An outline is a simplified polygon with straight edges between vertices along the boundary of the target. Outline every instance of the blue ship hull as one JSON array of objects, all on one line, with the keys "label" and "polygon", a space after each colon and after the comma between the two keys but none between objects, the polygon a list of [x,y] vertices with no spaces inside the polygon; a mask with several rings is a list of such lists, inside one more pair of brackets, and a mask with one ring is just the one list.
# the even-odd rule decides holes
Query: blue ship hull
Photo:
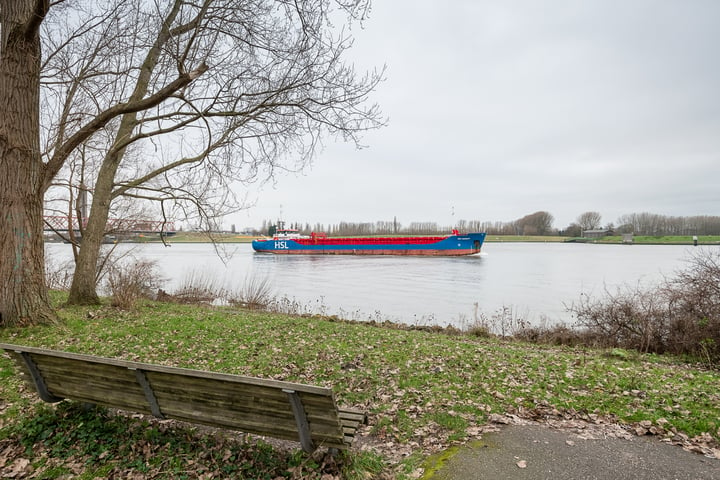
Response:
[{"label": "blue ship hull", "polygon": [[407,255],[430,256],[451,256],[470,255],[479,253],[485,238],[486,233],[469,233],[467,234],[455,234],[443,237],[372,237],[356,238],[352,237],[334,238],[314,235],[308,238],[288,238],[276,237],[272,239],[259,239],[252,242],[253,250],[263,253],[284,254],[346,255]]}]

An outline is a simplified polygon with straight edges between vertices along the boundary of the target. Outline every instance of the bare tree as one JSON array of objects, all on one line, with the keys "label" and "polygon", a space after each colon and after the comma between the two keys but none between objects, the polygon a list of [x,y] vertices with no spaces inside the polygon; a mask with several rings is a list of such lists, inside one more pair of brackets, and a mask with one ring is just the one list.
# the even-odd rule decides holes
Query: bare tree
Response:
[{"label": "bare tree", "polygon": [[645,212],[624,215],[619,218],[618,222],[622,227],[623,230],[627,230],[638,235],[716,235],[720,234],[720,216],[714,216],[669,217],[662,215]]},{"label": "bare tree", "polygon": [[515,222],[517,235],[549,235],[552,231],[552,225],[554,221],[553,215],[545,211],[539,211],[525,216]]},{"label": "bare tree", "polygon": [[[4,325],[39,316],[52,317],[43,287],[42,202],[44,194],[61,171],[67,185],[81,176],[70,164],[83,165],[85,183],[91,185],[92,205],[83,236],[70,297],[76,304],[97,302],[94,280],[100,245],[112,207],[122,197],[158,203],[158,215],[199,215],[205,223],[243,204],[232,192],[238,184],[270,178],[279,170],[301,168],[309,162],[329,133],[357,143],[362,132],[382,124],[377,107],[366,103],[369,94],[381,79],[381,73],[358,75],[343,61],[351,40],[346,30],[333,26],[366,18],[369,0],[250,0],[240,4],[232,0],[155,0],[69,1],[9,0],[1,5],[2,53],[0,144],[0,177],[13,187],[3,189],[3,206],[13,204],[14,214],[0,218],[3,240],[1,249],[3,284],[0,312]],[[93,158],[89,164],[79,161],[81,147]],[[16,273],[20,267],[32,284],[24,283]],[[28,307],[16,308],[22,298]],[[40,101],[43,115],[40,133]],[[45,56],[40,55],[41,38]]]},{"label": "bare tree", "polygon": [[583,213],[577,217],[576,221],[577,225],[581,228],[581,231],[592,230],[598,229],[601,225],[602,216],[599,212],[593,211],[589,211]]},{"label": "bare tree", "polygon": [[[141,0],[117,0],[111,4],[89,9],[86,18],[71,29],[58,28],[49,69],[64,81],[64,90],[56,100],[66,106],[55,125],[65,126],[69,117],[95,117],[98,112],[87,96],[111,109],[118,101],[139,106],[160,93],[157,103],[126,113],[93,137],[105,142],[94,182],[93,200],[68,301],[72,303],[96,303],[95,269],[111,206],[120,196],[159,203],[162,215],[197,216],[210,230],[214,219],[243,205],[233,194],[233,184],[271,177],[277,169],[304,167],[317,148],[324,132],[338,133],[357,142],[357,133],[379,124],[376,107],[362,108],[367,96],[379,80],[378,74],[360,78],[340,60],[351,42],[342,32],[335,38],[327,27],[330,13],[327,1],[283,2],[272,0],[256,0],[241,7],[229,0],[208,0],[196,5],[181,0],[167,1],[148,9]],[[63,69],[73,57],[71,45],[75,41],[92,54],[77,59],[77,67],[69,74]],[[185,71],[193,76],[191,83],[179,89],[168,88]],[[365,3],[343,5],[351,16],[364,15]],[[86,25],[98,25],[89,32]]]},{"label": "bare tree", "polygon": [[582,228],[577,223],[573,222],[564,229],[563,234],[564,236],[573,237],[580,237],[582,234]]}]

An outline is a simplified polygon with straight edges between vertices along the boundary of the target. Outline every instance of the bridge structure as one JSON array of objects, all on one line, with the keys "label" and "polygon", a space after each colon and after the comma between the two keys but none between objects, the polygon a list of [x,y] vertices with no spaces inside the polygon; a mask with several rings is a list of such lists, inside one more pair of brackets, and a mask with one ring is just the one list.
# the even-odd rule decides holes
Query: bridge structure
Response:
[{"label": "bridge structure", "polygon": [[[106,234],[153,234],[172,235],[176,233],[174,222],[149,220],[128,218],[124,219],[108,219],[106,230]],[[44,231],[60,232],[72,230],[77,232],[80,231],[80,222],[77,217],[59,216],[44,216]],[[87,224],[86,217],[82,222],[83,229]]]}]

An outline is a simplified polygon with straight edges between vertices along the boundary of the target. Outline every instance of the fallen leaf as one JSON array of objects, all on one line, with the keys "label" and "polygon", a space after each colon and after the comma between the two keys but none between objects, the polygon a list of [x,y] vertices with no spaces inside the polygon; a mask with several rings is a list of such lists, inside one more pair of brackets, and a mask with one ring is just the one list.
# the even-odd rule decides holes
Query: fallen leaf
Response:
[{"label": "fallen leaf", "polygon": [[506,416],[497,414],[491,414],[488,419],[489,421],[493,423],[508,424],[511,422],[510,421]]},{"label": "fallen leaf", "polygon": [[28,473],[31,473],[32,469],[31,465],[29,460],[24,458],[17,458],[11,465],[9,470],[3,473],[4,478],[25,478]]}]

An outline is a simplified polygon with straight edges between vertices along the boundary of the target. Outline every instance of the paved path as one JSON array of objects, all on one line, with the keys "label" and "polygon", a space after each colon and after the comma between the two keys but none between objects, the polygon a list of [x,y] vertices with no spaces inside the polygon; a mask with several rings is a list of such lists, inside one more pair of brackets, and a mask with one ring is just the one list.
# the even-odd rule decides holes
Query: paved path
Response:
[{"label": "paved path", "polygon": [[507,425],[497,432],[484,434],[481,446],[463,449],[432,476],[432,480],[482,480],[486,479],[549,480],[658,480],[662,479],[689,480],[720,480],[720,460],[685,451],[680,447],[662,443],[657,439],[648,437],[587,439],[569,431],[556,430],[540,425]]}]

